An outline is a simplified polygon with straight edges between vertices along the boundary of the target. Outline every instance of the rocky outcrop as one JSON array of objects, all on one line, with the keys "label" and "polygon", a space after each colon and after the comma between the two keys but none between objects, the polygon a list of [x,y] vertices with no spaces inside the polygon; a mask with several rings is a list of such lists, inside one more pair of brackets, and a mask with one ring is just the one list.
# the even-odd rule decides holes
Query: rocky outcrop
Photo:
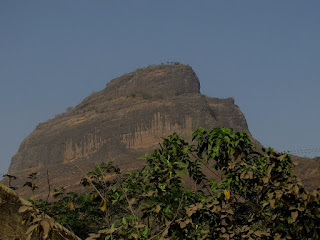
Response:
[{"label": "rocky outcrop", "polygon": [[[215,127],[230,127],[238,131],[250,133],[244,116],[232,98],[223,99],[213,98],[200,94],[200,83],[195,73],[190,66],[176,64],[152,66],[126,74],[113,80],[102,90],[89,96],[71,111],[61,114],[55,118],[39,125],[21,144],[19,150],[13,158],[9,169],[9,173],[18,177],[14,184],[22,195],[28,195],[28,191],[21,187],[29,173],[40,172],[37,182],[40,188],[37,193],[42,195],[46,193],[48,179],[53,188],[63,185],[72,187],[78,184],[84,172],[89,170],[96,163],[104,161],[112,161],[125,171],[140,168],[144,161],[137,159],[157,147],[162,138],[176,132],[191,141],[191,132],[200,126],[209,129]],[[80,172],[74,165],[84,170]]]},{"label": "rocky outcrop", "polygon": [[146,93],[155,96],[175,96],[190,93],[200,93],[200,85],[199,80],[192,68],[181,64],[177,64],[171,65],[150,66],[144,69],[137,69],[136,71],[124,75],[115,79],[108,83],[103,93],[112,97],[128,96],[129,94],[140,93]]}]

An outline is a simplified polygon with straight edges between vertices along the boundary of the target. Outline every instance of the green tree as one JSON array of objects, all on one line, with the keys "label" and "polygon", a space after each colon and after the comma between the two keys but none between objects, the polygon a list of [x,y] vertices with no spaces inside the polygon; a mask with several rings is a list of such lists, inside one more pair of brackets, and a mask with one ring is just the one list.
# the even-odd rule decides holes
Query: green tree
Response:
[{"label": "green tree", "polygon": [[[97,214],[99,221],[93,226],[87,224],[88,228],[81,236],[89,235],[88,239],[319,239],[320,231],[319,192],[308,193],[292,173],[292,161],[290,155],[276,153],[270,148],[258,151],[246,133],[235,132],[231,129],[225,128],[215,128],[207,132],[203,128],[199,128],[192,134],[194,145],[190,144],[175,133],[164,139],[159,149],[155,150],[151,155],[145,154],[146,164],[141,170],[121,175],[119,169],[110,163],[95,166],[94,170],[82,181],[85,186],[93,188],[91,193],[83,196],[84,202],[74,200],[80,196],[67,193],[67,199],[61,198],[56,203],[55,209],[50,205],[37,205],[42,209],[58,219],[63,225],[71,227],[78,235],[79,227],[75,227],[70,220],[70,205],[62,205],[68,202],[77,205],[80,213],[76,218],[82,217],[90,219]],[[185,180],[190,180],[197,186],[195,191],[184,184]]]}]

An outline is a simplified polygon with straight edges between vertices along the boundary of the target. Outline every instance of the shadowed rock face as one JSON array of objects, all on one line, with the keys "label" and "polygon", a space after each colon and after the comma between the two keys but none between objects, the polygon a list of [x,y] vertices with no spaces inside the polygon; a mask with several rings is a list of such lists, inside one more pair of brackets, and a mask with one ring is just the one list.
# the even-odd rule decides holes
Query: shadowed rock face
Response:
[{"label": "shadowed rock face", "polygon": [[[33,172],[41,172],[36,182],[39,186],[38,194],[42,196],[46,193],[48,177],[52,188],[58,187],[63,185],[73,187],[77,185],[84,174],[70,163],[78,165],[85,173],[96,163],[104,161],[112,161],[125,171],[140,168],[144,160],[138,160],[137,157],[144,156],[145,152],[150,152],[157,147],[162,138],[176,132],[188,140],[191,141],[191,132],[200,126],[209,129],[216,127],[231,127],[238,131],[250,133],[244,116],[232,98],[223,99],[211,98],[200,94],[200,82],[191,67],[180,64],[151,66],[126,74],[113,80],[102,90],[89,96],[71,111],[61,114],[55,118],[39,125],[21,144],[19,150],[13,158],[8,172],[20,178],[14,184],[19,190],[22,195],[28,195],[27,189],[20,188],[28,175]],[[46,174],[48,169],[50,175]]]}]

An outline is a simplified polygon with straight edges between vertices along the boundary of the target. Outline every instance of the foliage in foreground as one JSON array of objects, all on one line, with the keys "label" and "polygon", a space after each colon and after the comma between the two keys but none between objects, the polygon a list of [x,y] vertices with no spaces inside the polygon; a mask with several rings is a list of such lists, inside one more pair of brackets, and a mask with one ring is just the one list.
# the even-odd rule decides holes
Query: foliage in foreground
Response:
[{"label": "foliage in foreground", "polygon": [[[193,134],[194,145],[188,143],[175,133],[164,140],[160,147],[151,154],[145,156],[146,164],[141,170],[121,175],[119,169],[110,163],[98,165],[83,179],[82,184],[93,189],[92,193],[79,195],[72,192],[56,191],[55,195],[56,201],[49,203],[42,201],[36,201],[37,207],[71,229],[80,237],[90,239],[320,239],[319,190],[309,194],[292,174],[292,163],[290,155],[277,153],[270,149],[263,149],[262,153],[257,151],[246,133],[235,132],[231,129],[223,128],[215,128],[209,132],[200,127]],[[184,180],[192,181],[191,189],[184,184]]]}]

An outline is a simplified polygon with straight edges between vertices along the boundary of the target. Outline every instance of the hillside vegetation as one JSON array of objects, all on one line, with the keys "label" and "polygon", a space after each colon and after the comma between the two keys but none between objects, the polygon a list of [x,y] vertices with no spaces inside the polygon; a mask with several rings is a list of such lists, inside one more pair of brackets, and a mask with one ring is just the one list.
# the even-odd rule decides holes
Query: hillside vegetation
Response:
[{"label": "hillside vegetation", "polygon": [[[215,128],[209,131],[199,128],[192,134],[192,145],[175,133],[164,139],[160,147],[151,154],[145,154],[145,165],[138,171],[121,174],[119,169],[110,162],[97,165],[82,180],[82,184],[93,191],[86,194],[79,194],[61,189],[55,190],[55,202],[47,202],[43,200],[33,202],[39,209],[51,216],[63,225],[71,229],[81,238],[94,239],[282,239],[320,239],[319,191],[307,192],[297,178],[292,174],[293,166],[290,155],[276,153],[270,148],[258,152],[247,134],[227,128]],[[214,179],[207,178],[207,172],[215,175]],[[41,226],[33,229],[41,235]],[[190,180],[193,184],[183,184]]]}]

